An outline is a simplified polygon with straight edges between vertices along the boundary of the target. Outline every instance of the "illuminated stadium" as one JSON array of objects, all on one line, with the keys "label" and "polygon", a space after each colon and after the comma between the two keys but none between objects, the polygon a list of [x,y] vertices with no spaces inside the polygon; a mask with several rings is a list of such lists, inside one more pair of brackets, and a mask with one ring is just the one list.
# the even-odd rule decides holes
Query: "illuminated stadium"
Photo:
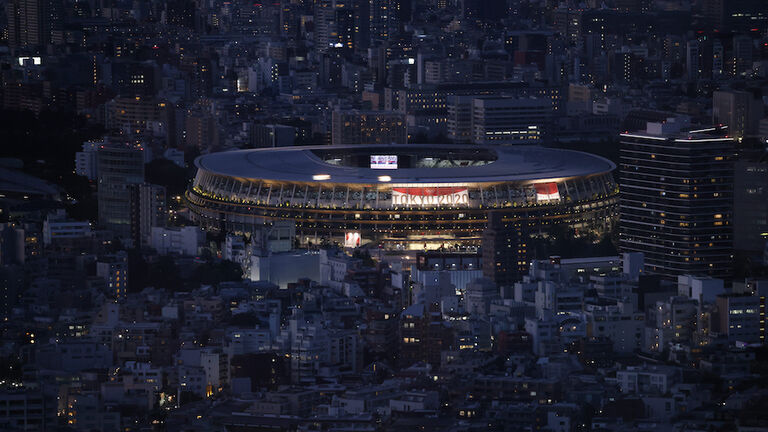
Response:
[{"label": "illuminated stadium", "polygon": [[412,249],[478,246],[490,211],[497,210],[504,220],[512,220],[534,232],[546,232],[549,226],[565,224],[580,231],[602,232],[611,224],[616,209],[617,188],[612,175],[615,165],[602,157],[575,151],[528,146],[490,147],[463,145],[377,145],[373,146],[343,146],[289,147],[233,151],[203,155],[196,160],[197,174],[187,193],[187,199],[194,218],[209,229],[248,234],[281,219],[295,221],[297,239],[301,244],[336,242],[349,247],[371,243],[385,248]]}]

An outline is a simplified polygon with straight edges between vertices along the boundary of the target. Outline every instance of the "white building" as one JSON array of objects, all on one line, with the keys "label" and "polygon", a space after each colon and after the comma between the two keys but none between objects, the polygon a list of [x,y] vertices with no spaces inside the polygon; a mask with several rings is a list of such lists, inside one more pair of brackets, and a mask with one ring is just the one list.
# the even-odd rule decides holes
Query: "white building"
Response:
[{"label": "white building", "polygon": [[82,151],[75,153],[75,171],[77,175],[85,177],[91,180],[96,180],[98,177],[97,164],[97,153],[100,147],[104,145],[104,142],[86,142],[82,144]]},{"label": "white building", "polygon": [[688,275],[682,275],[678,277],[678,295],[699,301],[700,304],[707,303],[714,303],[718,295],[725,293],[724,282],[722,279],[707,277],[703,277]]},{"label": "white building", "polygon": [[190,227],[174,228],[153,227],[151,231],[151,247],[157,250],[160,254],[165,255],[170,253],[174,253],[182,255],[193,256],[197,254],[199,248],[203,243],[205,239],[205,233],[198,227],[188,226]]},{"label": "white building", "polygon": [[76,221],[67,219],[63,210],[48,216],[43,223],[43,241],[45,245],[51,245],[55,240],[68,239],[75,239],[92,237],[93,233],[90,222],[86,221]]}]

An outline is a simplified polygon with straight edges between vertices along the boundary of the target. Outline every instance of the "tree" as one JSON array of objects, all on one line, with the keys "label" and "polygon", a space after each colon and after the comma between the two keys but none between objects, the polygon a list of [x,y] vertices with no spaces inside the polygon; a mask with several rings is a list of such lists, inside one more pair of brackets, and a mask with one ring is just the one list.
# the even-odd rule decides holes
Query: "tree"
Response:
[{"label": "tree", "polygon": [[148,183],[160,185],[165,187],[168,195],[171,196],[183,195],[186,190],[190,177],[187,170],[166,159],[156,159],[146,164],[145,169],[145,178]]}]

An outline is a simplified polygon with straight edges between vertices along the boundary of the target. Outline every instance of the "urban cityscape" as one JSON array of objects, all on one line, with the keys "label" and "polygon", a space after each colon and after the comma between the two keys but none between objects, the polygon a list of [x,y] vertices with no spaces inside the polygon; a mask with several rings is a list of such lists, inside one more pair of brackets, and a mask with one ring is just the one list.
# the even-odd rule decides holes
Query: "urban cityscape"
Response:
[{"label": "urban cityscape", "polygon": [[768,39],[768,0],[0,0],[0,432],[591,432],[768,432]]}]

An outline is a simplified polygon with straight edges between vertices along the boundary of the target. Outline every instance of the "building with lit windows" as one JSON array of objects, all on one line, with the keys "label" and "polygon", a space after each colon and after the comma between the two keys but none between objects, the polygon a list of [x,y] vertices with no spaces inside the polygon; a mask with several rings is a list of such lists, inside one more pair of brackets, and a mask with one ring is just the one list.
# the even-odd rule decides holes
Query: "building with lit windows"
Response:
[{"label": "building with lit windows", "polygon": [[366,144],[380,144],[403,143],[407,141],[407,128],[404,114],[395,112],[367,111],[351,110],[353,111],[334,111],[332,115],[332,144],[337,145]]},{"label": "building with lit windows", "polygon": [[550,227],[564,224],[583,232],[602,233],[613,224],[617,201],[617,190],[612,175],[615,165],[606,159],[582,152],[526,146],[494,147],[443,145],[388,145],[356,146],[293,147],[247,150],[217,153],[201,156],[196,160],[197,174],[186,195],[193,216],[203,227],[235,233],[255,232],[278,220],[295,221],[298,244],[336,242],[351,247],[372,243],[390,248],[415,250],[480,246],[490,210],[497,210],[502,219],[518,221],[524,231],[546,232]]},{"label": "building with lit windows", "polygon": [[733,249],[732,225],[733,209],[733,160],[735,139],[725,135],[725,129],[718,127],[700,129],[685,127],[680,119],[670,119],[662,123],[649,123],[646,131],[621,134],[620,211],[620,245],[623,252],[641,252],[645,254],[645,267],[649,271],[671,277],[684,274],[726,277],[730,274]]}]

